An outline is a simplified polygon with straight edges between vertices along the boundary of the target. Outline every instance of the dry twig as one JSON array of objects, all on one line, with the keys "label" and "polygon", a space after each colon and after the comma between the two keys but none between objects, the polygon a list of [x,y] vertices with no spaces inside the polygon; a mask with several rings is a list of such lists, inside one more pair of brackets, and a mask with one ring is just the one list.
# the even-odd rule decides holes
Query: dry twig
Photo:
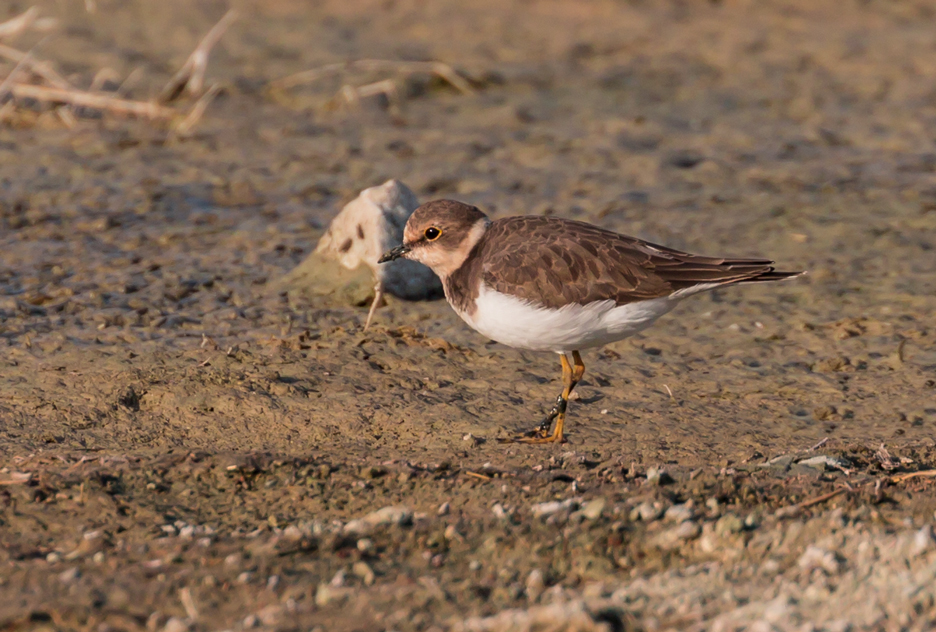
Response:
[{"label": "dry twig", "polygon": [[170,119],[177,116],[178,112],[174,109],[162,106],[154,102],[134,101],[110,96],[105,94],[88,92],[76,89],[69,90],[26,84],[16,83],[10,86],[10,90],[16,98],[28,98],[43,102],[62,103],[104,110],[120,114],[128,114],[150,119]]},{"label": "dry twig", "polygon": [[178,135],[183,136],[188,135],[202,117],[207,107],[219,92],[220,88],[220,84],[213,84],[194,105],[187,116],[175,126],[175,131]]},{"label": "dry twig", "polygon": [[210,29],[197,46],[181,69],[172,77],[160,94],[158,100],[163,103],[168,103],[177,99],[186,93],[193,96],[198,96],[202,93],[209,54],[224,33],[238,15],[234,9],[228,11],[214,27]]},{"label": "dry twig", "polygon": [[441,62],[415,62],[375,59],[365,59],[331,64],[301,72],[291,75],[273,82],[274,86],[283,89],[287,89],[312,83],[322,78],[335,75],[345,71],[354,70],[397,72],[407,74],[423,72],[436,75],[464,94],[469,95],[475,92],[467,80],[462,77],[449,65]]},{"label": "dry twig", "polygon": [[774,515],[778,518],[796,517],[802,510],[827,501],[849,490],[845,488],[840,488],[833,491],[799,503],[779,509]]},{"label": "dry twig", "polygon": [[65,89],[72,89],[71,84],[55,71],[49,63],[31,58],[29,54],[8,46],[0,44],[0,57],[10,60],[19,64],[21,63],[36,75],[54,87]]},{"label": "dry twig", "polygon": [[0,23],[0,38],[11,37],[18,35],[28,29],[38,17],[39,11],[38,7],[32,7],[18,16],[4,22]]},{"label": "dry twig", "polygon": [[488,481],[492,480],[492,477],[476,472],[468,470],[464,470],[466,475],[481,479],[481,480]]},{"label": "dry twig", "polygon": [[890,478],[890,482],[897,483],[916,478],[936,478],[936,470],[926,470],[920,471],[906,473],[895,475]]}]

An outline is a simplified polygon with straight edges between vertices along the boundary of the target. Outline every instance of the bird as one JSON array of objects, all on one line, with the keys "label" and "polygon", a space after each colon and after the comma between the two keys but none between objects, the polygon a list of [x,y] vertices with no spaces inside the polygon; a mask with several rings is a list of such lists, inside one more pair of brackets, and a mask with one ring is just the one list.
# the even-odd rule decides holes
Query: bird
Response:
[{"label": "bird", "polygon": [[687,297],[726,285],[781,281],[804,273],[775,270],[772,260],[705,256],[692,254],[611,231],[583,222],[551,216],[513,216],[492,220],[477,207],[457,201],[444,199],[427,202],[414,211],[405,224],[402,244],[381,255],[378,264],[404,258],[427,265],[441,280],[447,302],[468,325],[488,338],[514,348],[559,353],[563,388],[550,412],[532,430],[507,440],[529,443],[562,443],[569,397],[586,372],[581,352],[629,337],[647,327]]}]

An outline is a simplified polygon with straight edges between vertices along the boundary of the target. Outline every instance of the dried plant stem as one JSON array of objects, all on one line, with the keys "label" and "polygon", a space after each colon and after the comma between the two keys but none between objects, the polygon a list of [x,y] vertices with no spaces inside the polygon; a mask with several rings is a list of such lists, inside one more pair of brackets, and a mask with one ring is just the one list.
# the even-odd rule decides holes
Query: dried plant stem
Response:
[{"label": "dried plant stem", "polygon": [[274,85],[280,88],[285,89],[312,83],[324,77],[335,75],[348,70],[382,71],[408,73],[425,72],[437,75],[464,94],[471,94],[475,92],[468,82],[462,77],[449,65],[441,62],[414,62],[374,59],[365,59],[331,64],[297,73],[275,81]]},{"label": "dried plant stem", "polygon": [[158,101],[167,103],[177,99],[185,93],[192,95],[200,95],[203,89],[205,73],[210,52],[230,25],[238,17],[234,9],[228,11],[214,27],[208,31],[189,57],[187,61],[172,78],[161,92]]},{"label": "dried plant stem", "polygon": [[29,98],[45,102],[61,103],[110,111],[115,113],[131,115],[149,119],[171,119],[178,115],[176,110],[162,106],[154,102],[134,101],[110,96],[106,94],[88,92],[76,89],[63,89],[18,83],[14,83],[8,88],[15,98]]},{"label": "dried plant stem", "polygon": [[29,54],[8,46],[0,44],[0,56],[29,68],[35,74],[43,79],[54,87],[62,89],[72,89],[72,85],[54,70],[49,63],[31,58]]},{"label": "dried plant stem", "polygon": [[916,478],[932,478],[936,477],[936,470],[926,470],[924,471],[919,471],[900,474],[891,477],[890,481],[893,483],[897,483]]},{"label": "dried plant stem", "polygon": [[4,22],[0,23],[0,38],[11,37],[19,34],[28,29],[37,18],[40,10],[36,7],[32,7],[18,16],[10,19]]},{"label": "dried plant stem", "polygon": [[220,91],[220,84],[213,84],[208,90],[195,104],[187,115],[175,127],[175,131],[178,135],[183,136],[188,135],[202,117],[207,107],[210,103]]}]

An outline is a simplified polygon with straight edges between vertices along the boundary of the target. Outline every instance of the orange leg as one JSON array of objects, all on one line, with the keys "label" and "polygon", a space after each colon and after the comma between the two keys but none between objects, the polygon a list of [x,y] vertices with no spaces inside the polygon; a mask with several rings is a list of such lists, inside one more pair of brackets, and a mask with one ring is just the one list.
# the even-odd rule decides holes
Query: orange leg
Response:
[{"label": "orange leg", "polygon": [[[514,442],[533,443],[563,443],[563,432],[565,415],[569,398],[573,390],[584,374],[585,366],[578,351],[572,351],[572,357],[574,365],[570,363],[566,354],[560,355],[563,378],[563,391],[558,397],[556,403],[549,413],[535,429],[522,436],[509,440]],[[555,428],[551,435],[549,431],[555,420]]]}]

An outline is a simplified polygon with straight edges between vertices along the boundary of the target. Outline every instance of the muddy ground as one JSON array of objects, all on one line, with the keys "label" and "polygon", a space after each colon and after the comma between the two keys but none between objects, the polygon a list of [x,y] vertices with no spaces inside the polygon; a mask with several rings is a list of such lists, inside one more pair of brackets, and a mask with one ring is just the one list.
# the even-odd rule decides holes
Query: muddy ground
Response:
[{"label": "muddy ground", "polygon": [[[81,112],[74,128],[38,104],[22,103],[0,129],[0,627],[6,630],[561,630],[924,630],[936,624],[936,544],[933,539],[936,406],[936,8],[930,3],[449,1],[309,2],[232,2],[241,15],[210,57],[209,78],[225,87],[190,138],[176,138],[164,125]],[[502,348],[468,329],[443,302],[390,303],[363,334],[366,307],[274,290],[276,280],[302,260],[345,201],[392,176],[408,183],[422,199],[455,196],[493,214],[553,213],[702,253],[769,256],[810,274],[782,285],[729,289],[694,298],[641,335],[586,355],[588,372],[571,407],[568,443],[556,446],[502,445],[495,440],[536,423],[560,389],[556,357]],[[140,67],[128,97],[155,95],[228,5],[212,0],[38,2],[57,29],[8,42],[49,60],[80,87],[106,66],[122,79]],[[323,64],[361,58],[445,61],[472,81],[477,94],[465,95],[430,75],[354,72],[293,89],[273,89],[272,80]],[[375,96],[352,108],[332,98],[343,83],[359,85],[398,76],[400,104]],[[29,8],[15,1],[0,8],[0,20]]]}]

